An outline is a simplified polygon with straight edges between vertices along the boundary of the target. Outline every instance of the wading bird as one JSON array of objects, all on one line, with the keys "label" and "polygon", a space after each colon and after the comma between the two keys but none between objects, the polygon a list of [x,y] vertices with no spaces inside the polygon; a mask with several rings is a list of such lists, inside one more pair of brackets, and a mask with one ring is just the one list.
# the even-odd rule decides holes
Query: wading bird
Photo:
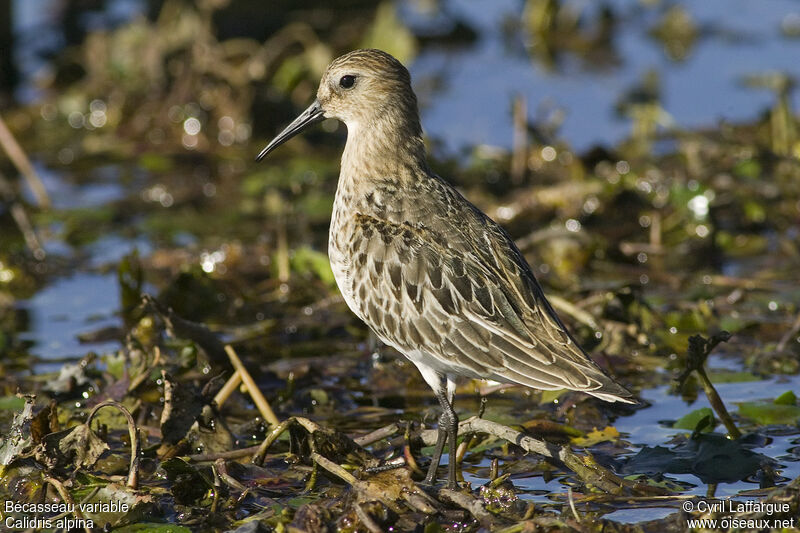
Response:
[{"label": "wading bird", "polygon": [[378,50],[356,50],[331,62],[322,78],[315,101],[260,152],[257,161],[309,126],[330,117],[345,122],[348,132],[330,226],[328,254],[336,282],[349,308],[370,327],[383,342],[397,349],[415,364],[443,407],[434,455],[424,482],[433,484],[446,440],[449,444],[448,486],[456,487],[455,451],[458,421],[453,405],[457,375],[520,384],[539,390],[568,389],[585,392],[606,401],[634,403],[630,393],[601,370],[576,343],[547,300],[534,274],[508,233],[431,170],[427,164],[416,99],[407,69],[391,55]]}]

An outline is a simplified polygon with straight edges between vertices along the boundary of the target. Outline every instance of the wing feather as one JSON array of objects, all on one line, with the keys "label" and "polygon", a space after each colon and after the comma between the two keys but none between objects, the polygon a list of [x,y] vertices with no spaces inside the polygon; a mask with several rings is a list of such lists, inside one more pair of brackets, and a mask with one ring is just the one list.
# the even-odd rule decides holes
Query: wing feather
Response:
[{"label": "wing feather", "polygon": [[[610,379],[576,344],[545,298],[529,267],[504,231],[485,217],[483,237],[470,236],[452,242],[422,225],[400,224],[362,214],[355,214],[351,256],[359,259],[352,263],[349,275],[350,289],[359,296],[359,316],[384,340],[407,354],[422,350],[437,361],[437,371],[484,377],[545,389],[567,388],[589,392],[605,399],[628,401],[630,393]],[[486,242],[486,247],[466,247],[467,242]]]}]

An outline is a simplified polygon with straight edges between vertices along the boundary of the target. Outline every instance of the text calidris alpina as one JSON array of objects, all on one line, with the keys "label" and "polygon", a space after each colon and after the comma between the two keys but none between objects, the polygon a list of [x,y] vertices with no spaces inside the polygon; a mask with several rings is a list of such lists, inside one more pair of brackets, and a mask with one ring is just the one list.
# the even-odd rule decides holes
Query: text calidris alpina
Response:
[{"label": "text calidris alpina", "polygon": [[389,54],[376,50],[357,50],[335,59],[323,74],[315,102],[269,143],[259,155],[257,161],[308,126],[329,117],[344,121],[348,130],[330,228],[328,252],[335,279],[347,304],[384,342],[400,351],[416,365],[443,407],[434,456],[425,480],[433,484],[446,439],[450,450],[448,486],[456,487],[455,450],[458,419],[453,407],[456,376],[466,376],[520,384],[540,390],[568,389],[582,391],[607,401],[632,402],[631,394],[609,377],[581,350],[547,301],[527,262],[503,229],[428,168],[416,100],[407,69]]}]

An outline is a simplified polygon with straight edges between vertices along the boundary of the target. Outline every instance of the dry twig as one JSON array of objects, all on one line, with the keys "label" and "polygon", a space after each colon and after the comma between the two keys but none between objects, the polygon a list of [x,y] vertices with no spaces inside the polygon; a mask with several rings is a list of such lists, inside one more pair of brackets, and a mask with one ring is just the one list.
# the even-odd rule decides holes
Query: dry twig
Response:
[{"label": "dry twig", "polygon": [[35,258],[39,260],[43,260],[46,254],[38,238],[31,222],[22,204],[16,200],[13,189],[8,181],[2,173],[0,173],[0,197],[8,204],[11,215],[21,232],[27,246]]},{"label": "dry twig", "polygon": [[[57,491],[65,504],[67,504],[75,509],[75,513],[76,518],[83,520],[84,518],[79,506],[77,506],[69,493],[62,483],[57,479],[50,477],[44,477],[43,482],[52,485]],[[92,531],[86,524],[83,527],[86,533],[92,533]]]},{"label": "dry twig", "polygon": [[[527,451],[532,452],[551,459],[559,460],[577,475],[581,480],[587,484],[613,494],[620,494],[624,492],[636,492],[634,485],[617,476],[612,472],[594,461],[590,456],[580,456],[576,454],[567,446],[558,446],[527,436],[516,430],[498,423],[474,417],[459,423],[459,434],[466,434],[479,432],[489,434],[513,443]],[[432,445],[436,442],[437,430],[426,430],[420,435],[425,445]]]},{"label": "dry twig", "polygon": [[274,426],[280,424],[279,420],[272,410],[269,404],[260,391],[255,382],[233,349],[230,345],[226,345],[225,350],[232,364],[240,376],[250,396],[256,405],[260,413],[269,424]]},{"label": "dry twig", "polygon": [[399,431],[399,427],[397,423],[392,423],[388,425],[371,432],[367,434],[353,439],[355,443],[362,447],[367,446],[385,438],[392,436]]},{"label": "dry twig", "polygon": [[217,407],[221,407],[226,402],[229,397],[239,386],[242,382],[242,377],[238,370],[236,370],[217,393],[214,398],[214,402],[216,403]]},{"label": "dry twig", "polygon": [[776,351],[779,353],[783,352],[786,347],[792,338],[800,332],[800,315],[799,313],[794,322],[790,328],[781,338],[776,347]]},{"label": "dry twig", "polygon": [[130,412],[125,406],[118,402],[112,400],[108,400],[95,406],[89,414],[86,421],[86,426],[91,428],[91,422],[95,415],[101,408],[110,406],[118,409],[125,417],[127,421],[131,446],[131,457],[128,477],[126,485],[131,489],[136,490],[138,486],[139,461],[140,445],[137,428]]},{"label": "dry twig", "polygon": [[492,522],[492,515],[485,508],[483,502],[467,493],[445,488],[437,492],[440,499],[454,504],[469,512],[474,518],[480,522],[483,527],[489,530]]},{"label": "dry twig", "polygon": [[7,154],[9,158],[24,177],[35,196],[40,207],[44,208],[48,208],[51,203],[48,195],[41,179],[35,170],[29,159],[8,128],[1,115],[0,117],[0,144]]}]

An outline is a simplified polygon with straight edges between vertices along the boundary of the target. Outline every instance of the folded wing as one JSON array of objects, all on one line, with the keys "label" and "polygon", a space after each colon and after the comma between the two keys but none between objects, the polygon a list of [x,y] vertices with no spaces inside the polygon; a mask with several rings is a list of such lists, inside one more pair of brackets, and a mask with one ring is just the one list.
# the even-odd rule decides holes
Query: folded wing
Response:
[{"label": "folded wing", "polygon": [[583,391],[609,401],[630,402],[630,393],[607,376],[576,344],[545,298],[529,267],[504,231],[486,217],[482,234],[455,240],[424,226],[392,222],[357,213],[351,243],[350,288],[358,297],[360,317],[385,341],[408,353],[421,348],[438,363],[439,370],[459,369],[458,373],[516,383],[543,390],[566,388]]}]

